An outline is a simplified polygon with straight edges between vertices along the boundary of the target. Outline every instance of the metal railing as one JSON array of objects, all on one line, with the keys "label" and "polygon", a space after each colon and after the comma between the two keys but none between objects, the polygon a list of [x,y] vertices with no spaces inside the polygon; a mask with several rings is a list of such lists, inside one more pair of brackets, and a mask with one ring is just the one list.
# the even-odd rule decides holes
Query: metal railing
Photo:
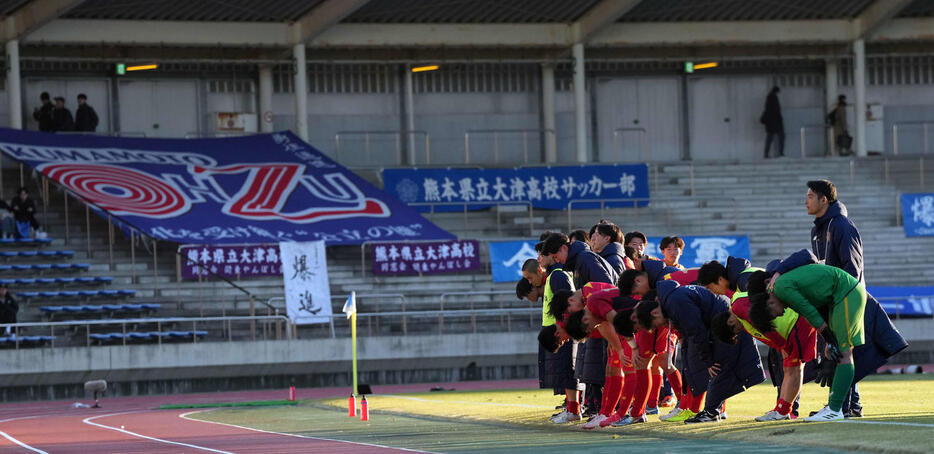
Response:
[{"label": "metal railing", "polygon": [[466,230],[468,223],[468,206],[481,206],[477,209],[482,209],[486,207],[495,207],[496,215],[497,233],[502,234],[501,221],[501,206],[510,206],[523,205],[528,207],[528,216],[529,234],[534,236],[534,208],[532,202],[528,201],[479,201],[475,202],[427,202],[409,203],[408,205],[412,207],[426,206],[430,207],[428,214],[436,214],[435,207],[440,206],[463,206],[463,215],[464,227]]},{"label": "metal railing", "polygon": [[922,155],[928,154],[929,146],[929,126],[934,125],[934,122],[918,121],[914,121],[910,122],[897,122],[892,125],[892,137],[893,155],[899,155],[899,131],[905,127],[918,126],[922,127]]},{"label": "metal railing", "polygon": [[[479,135],[492,135],[493,147],[493,164],[499,163],[500,147],[500,140],[501,136],[521,136],[523,163],[528,164],[530,154],[529,139],[532,135],[537,142],[541,143],[540,136],[545,135],[554,138],[556,132],[551,129],[470,129],[465,131],[464,138],[465,149],[464,164],[471,164],[471,135],[475,137]],[[550,140],[547,137],[545,141]],[[515,162],[511,160],[507,162]]]},{"label": "metal railing", "polygon": [[[123,345],[127,345],[127,334],[136,331],[133,325],[155,325],[155,329],[146,332],[162,333],[175,330],[165,330],[166,325],[177,325],[195,332],[210,325],[220,325],[223,338],[228,342],[243,340],[257,340],[253,331],[248,339],[233,338],[233,324],[244,322],[252,326],[257,322],[265,324],[263,340],[290,340],[294,338],[294,333],[287,317],[280,315],[267,315],[265,316],[232,316],[198,317],[147,318],[75,320],[56,322],[36,322],[5,324],[0,324],[0,328],[9,327],[15,336],[13,336],[14,346],[18,349],[23,341],[22,330],[28,328],[42,328],[47,330],[50,347],[56,347],[56,340],[61,335],[79,336],[83,327],[84,335],[84,346],[91,346],[94,340],[91,336],[93,327],[108,326],[120,326]],[[195,343],[200,342],[197,335],[193,333],[191,340]],[[157,344],[163,344],[163,336],[159,335]],[[274,329],[268,329],[268,324],[275,324]]]},{"label": "metal railing", "polygon": [[[374,147],[379,151],[385,151],[384,145],[374,145],[374,140],[380,137],[390,136],[390,140],[394,141],[394,165],[401,165],[403,161],[403,143],[407,136],[408,144],[415,145],[417,136],[424,136],[424,144],[425,164],[431,164],[430,137],[428,131],[420,130],[405,131],[401,130],[346,130],[335,133],[335,148],[334,159],[345,165],[351,164],[341,159],[349,142],[356,138],[363,141],[363,164],[371,166],[385,165],[387,163],[374,163],[373,156]],[[417,157],[418,153],[410,151],[411,155]],[[410,162],[409,165],[415,165],[415,162]]]},{"label": "metal railing", "polygon": [[804,125],[799,128],[799,137],[801,150],[800,152],[801,158],[807,158],[807,140],[806,138],[808,130],[817,131],[827,135],[824,139],[825,151],[819,155],[824,156],[835,154],[835,139],[833,134],[833,130],[825,125],[819,124],[815,124],[811,125]]},{"label": "metal railing", "polygon": [[628,133],[639,133],[639,144],[638,161],[645,161],[646,137],[646,129],[641,127],[622,127],[613,130],[613,150],[620,152],[619,159],[624,161],[625,154],[623,136]]}]

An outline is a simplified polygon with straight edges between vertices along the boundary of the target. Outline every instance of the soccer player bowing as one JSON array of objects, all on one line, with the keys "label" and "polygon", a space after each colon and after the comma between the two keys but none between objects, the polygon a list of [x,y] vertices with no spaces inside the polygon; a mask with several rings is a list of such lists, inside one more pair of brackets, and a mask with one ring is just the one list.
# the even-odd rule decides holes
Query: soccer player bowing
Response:
[{"label": "soccer player bowing", "polygon": [[[729,311],[729,300],[724,296],[714,294],[703,287],[694,285],[680,286],[674,281],[662,281],[657,284],[657,299],[644,298],[636,307],[637,321],[642,328],[653,330],[670,324],[682,337],[682,355],[685,367],[683,375],[686,384],[685,399],[690,401],[683,406],[683,414],[668,421],[683,420],[687,423],[699,423],[717,421],[722,418],[719,409],[726,399],[739,393],[765,379],[758,353],[751,337],[745,333],[738,334],[737,344],[727,344],[715,339],[710,330],[710,321],[718,314]],[[699,411],[705,392],[707,396],[703,411]]]}]

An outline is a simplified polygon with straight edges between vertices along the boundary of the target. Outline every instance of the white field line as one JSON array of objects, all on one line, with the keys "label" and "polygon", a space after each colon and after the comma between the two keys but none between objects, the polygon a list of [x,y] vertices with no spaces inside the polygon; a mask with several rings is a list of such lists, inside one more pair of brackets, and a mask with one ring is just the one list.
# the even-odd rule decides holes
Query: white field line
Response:
[{"label": "white field line", "polygon": [[370,447],[399,450],[410,452],[428,454],[433,454],[433,452],[407,448],[403,448],[367,443],[326,438],[309,436],[298,434],[271,431],[233,424],[202,420],[190,418],[189,415],[197,413],[205,413],[210,411],[214,411],[217,409],[211,409],[207,410],[198,410],[178,415],[179,417],[188,420],[203,423],[232,427],[262,433],[300,438],[312,440],[316,440],[351,444]]},{"label": "white field line", "polygon": [[141,411],[135,411],[131,412],[125,412],[108,414],[85,418],[82,422],[94,426],[115,431],[136,437],[171,445],[182,446],[205,451],[221,454],[235,454],[227,451],[218,450],[201,446],[185,443],[161,439],[140,434],[123,429],[92,422],[95,419],[128,414],[134,413],[138,413]]},{"label": "white field line", "polygon": [[[4,432],[0,431],[0,436],[2,436],[6,439],[30,451],[41,454],[48,454],[47,452],[33,447],[24,443],[13,437]],[[0,423],[8,422],[18,420],[33,419],[38,417],[36,416],[29,416],[25,417],[11,418],[8,419],[0,420]]]}]

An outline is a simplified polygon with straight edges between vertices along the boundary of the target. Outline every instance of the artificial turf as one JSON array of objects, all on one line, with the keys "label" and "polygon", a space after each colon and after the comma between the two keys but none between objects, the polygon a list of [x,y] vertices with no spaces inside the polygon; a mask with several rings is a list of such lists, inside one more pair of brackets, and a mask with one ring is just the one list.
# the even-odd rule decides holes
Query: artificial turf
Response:
[{"label": "artificial turf", "polygon": [[[923,375],[909,376],[877,376],[864,380],[860,385],[865,417],[844,422],[810,423],[795,421],[759,423],[751,419],[774,407],[776,389],[767,384],[758,385],[729,400],[727,406],[728,420],[715,423],[692,425],[661,422],[651,415],[648,423],[632,427],[583,431],[576,425],[557,426],[547,421],[561,399],[544,390],[514,390],[418,393],[392,396],[380,395],[367,396],[372,420],[363,423],[346,416],[346,399],[304,402],[295,408],[226,409],[197,414],[193,417],[274,431],[440,452],[524,452],[569,449],[591,452],[615,452],[624,447],[652,448],[666,452],[702,451],[706,453],[734,451],[801,452],[851,450],[886,452],[931,452],[934,441],[934,377]],[[828,390],[809,383],[803,390],[800,411],[805,415],[824,406]]]}]

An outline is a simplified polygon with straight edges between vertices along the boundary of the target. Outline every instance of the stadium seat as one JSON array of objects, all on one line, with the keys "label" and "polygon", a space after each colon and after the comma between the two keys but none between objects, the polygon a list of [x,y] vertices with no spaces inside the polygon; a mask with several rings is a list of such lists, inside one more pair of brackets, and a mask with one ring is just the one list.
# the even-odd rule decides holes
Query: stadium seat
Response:
[{"label": "stadium seat", "polygon": [[23,292],[19,292],[15,294],[20,298],[26,299],[38,297],[39,296],[39,292],[27,291]]},{"label": "stadium seat", "polygon": [[127,334],[127,338],[130,339],[140,340],[149,339],[151,335],[147,332],[130,332],[128,333]]},{"label": "stadium seat", "polygon": [[79,292],[75,291],[64,291],[64,290],[59,292],[59,295],[65,297],[75,297],[79,296]]},{"label": "stadium seat", "polygon": [[64,309],[60,306],[42,306],[38,309],[42,312],[52,314],[63,312]]},{"label": "stadium seat", "polygon": [[109,334],[104,334],[94,333],[89,335],[90,338],[95,340],[102,341],[106,341],[111,339]]},{"label": "stadium seat", "polygon": [[20,278],[15,280],[15,283],[19,285],[30,285],[35,283],[37,281],[33,278]]},{"label": "stadium seat", "polygon": [[0,245],[2,245],[15,244],[16,240],[13,238],[3,238],[1,239],[0,240]]},{"label": "stadium seat", "polygon": [[101,305],[84,305],[82,306],[81,306],[83,312],[94,313],[102,312],[105,308]]},{"label": "stadium seat", "polygon": [[138,311],[142,310],[142,305],[140,304],[124,304],[121,306],[122,310],[129,311]]},{"label": "stadium seat", "polygon": [[22,257],[34,257],[38,255],[38,251],[20,251],[19,250],[18,255]]},{"label": "stadium seat", "polygon": [[38,284],[53,284],[57,282],[55,278],[36,278],[35,281]]},{"label": "stadium seat", "polygon": [[19,256],[19,251],[0,251],[0,257],[15,257]]},{"label": "stadium seat", "polygon": [[119,293],[120,294],[118,290],[100,290],[98,291],[101,296],[111,296],[109,297],[115,296],[119,296]]},{"label": "stadium seat", "polygon": [[40,271],[44,270],[48,270],[52,268],[52,264],[35,264],[30,267],[34,270]]},{"label": "stadium seat", "polygon": [[0,272],[10,271],[14,269],[12,265],[2,264],[0,264]]},{"label": "stadium seat", "polygon": [[62,296],[64,295],[60,295],[58,291],[40,291],[39,293],[38,291],[38,296],[46,298],[53,298]]},{"label": "stadium seat", "polygon": [[10,265],[12,269],[18,271],[22,271],[31,270],[33,266],[29,265],[19,264]]},{"label": "stadium seat", "polygon": [[84,311],[83,310],[84,306],[74,305],[64,305],[66,306],[62,306],[63,311],[66,312],[75,313]]},{"label": "stadium seat", "polygon": [[0,279],[0,285],[12,285],[16,284],[16,279]]},{"label": "stadium seat", "polygon": [[94,280],[97,283],[108,284],[112,283],[114,279],[113,277],[105,276],[101,276],[99,277],[95,277]]},{"label": "stadium seat", "polygon": [[92,297],[97,296],[101,293],[100,292],[96,290],[81,290],[83,291],[78,291],[79,296],[88,297]]},{"label": "stadium seat", "polygon": [[38,251],[38,256],[45,257],[54,257],[58,255],[57,252],[59,251],[49,250],[41,250],[43,251]]},{"label": "stadium seat", "polygon": [[116,305],[112,304],[106,304],[102,305],[103,310],[112,311],[120,311],[124,310],[124,309],[123,305],[117,304]]},{"label": "stadium seat", "polygon": [[121,296],[135,296],[136,294],[136,290],[130,289],[121,289],[116,292]]},{"label": "stadium seat", "polygon": [[60,278],[55,278],[56,283],[67,284],[73,283],[75,282],[75,278],[69,277],[58,277]]},{"label": "stadium seat", "polygon": [[56,250],[58,251],[54,251],[56,256],[67,257],[73,256],[75,255],[75,251],[71,250]]},{"label": "stadium seat", "polygon": [[158,310],[161,308],[161,304],[144,303],[139,305],[145,310]]},{"label": "stadium seat", "polygon": [[76,279],[75,277],[75,282],[81,284],[91,284],[95,282],[95,278],[93,277],[77,277]]}]

